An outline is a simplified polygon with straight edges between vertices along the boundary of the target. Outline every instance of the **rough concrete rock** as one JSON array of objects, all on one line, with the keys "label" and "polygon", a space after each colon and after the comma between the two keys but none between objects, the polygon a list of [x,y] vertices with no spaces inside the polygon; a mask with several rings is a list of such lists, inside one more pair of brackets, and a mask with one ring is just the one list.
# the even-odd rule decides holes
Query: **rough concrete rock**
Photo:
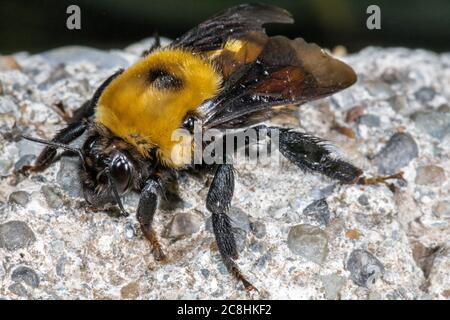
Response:
[{"label": "rough concrete rock", "polygon": [[[341,156],[364,169],[366,175],[403,170],[407,184],[398,184],[396,194],[384,185],[370,186],[340,185],[323,177],[306,173],[284,160],[259,166],[244,164],[236,166],[236,186],[232,207],[238,209],[234,222],[241,241],[238,264],[260,293],[254,293],[253,298],[290,299],[448,299],[450,290],[449,267],[450,219],[448,207],[450,183],[448,178],[450,165],[450,138],[448,132],[450,89],[450,53],[438,54],[422,50],[371,47],[343,58],[358,72],[359,80],[353,87],[331,97],[303,105],[289,123],[299,123],[300,129],[331,141]],[[19,141],[21,133],[49,139],[65,125],[58,105],[70,114],[90,97],[101,82],[118,68],[134,62],[152,40],[147,39],[124,50],[106,51],[80,47],[59,48],[42,54],[29,55],[23,52],[14,56],[20,68],[0,71],[0,226],[0,296],[6,298],[61,299],[180,299],[248,299],[243,287],[229,276],[221,260],[211,232],[207,230],[204,222],[198,223],[193,234],[174,239],[161,236],[175,215],[198,212],[204,217],[210,216],[205,207],[205,179],[187,176],[180,184],[180,196],[187,205],[157,211],[154,225],[168,259],[166,264],[156,262],[133,214],[126,218],[119,218],[107,212],[91,212],[80,192],[76,165],[67,161],[57,162],[44,172],[21,177],[14,173],[17,163],[29,163],[43,147]],[[312,203],[326,197],[328,223],[316,222],[328,239],[328,256],[320,265],[291,253],[288,247],[288,234],[292,226],[314,223],[303,211]],[[384,265],[384,271],[369,289],[353,281],[355,270],[345,269],[354,250],[368,251]],[[445,170],[433,183],[416,184],[417,169],[432,164]],[[364,115],[357,121],[345,123],[347,111],[359,106],[364,107]],[[358,134],[352,140],[334,131],[335,123],[348,126]],[[30,198],[19,205],[7,201],[15,191],[26,191]],[[137,195],[124,204],[129,212],[136,212]],[[384,152],[391,138],[400,135],[401,144]],[[19,223],[20,237],[8,227],[5,238],[5,226]],[[421,168],[419,182],[429,181]],[[63,175],[60,169],[72,171]]]}]

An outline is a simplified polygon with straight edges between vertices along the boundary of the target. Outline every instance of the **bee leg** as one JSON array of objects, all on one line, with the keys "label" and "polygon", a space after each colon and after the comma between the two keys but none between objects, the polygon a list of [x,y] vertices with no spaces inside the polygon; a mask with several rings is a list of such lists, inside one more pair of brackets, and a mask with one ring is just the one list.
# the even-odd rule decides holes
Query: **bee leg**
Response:
[{"label": "bee leg", "polygon": [[367,177],[365,176],[359,177],[355,183],[357,184],[364,185],[370,185],[385,184],[392,192],[396,192],[396,188],[394,184],[387,182],[390,180],[398,180],[405,181],[405,179],[403,176],[403,172],[398,172],[392,175],[382,176]]},{"label": "bee leg", "polygon": [[[123,72],[123,69],[119,69],[105,80],[97,89],[91,99],[87,101],[79,108],[75,111],[72,118],[67,126],[57,133],[55,137],[50,141],[59,143],[68,144],[83,134],[88,126],[89,118],[94,115],[96,105],[101,95],[107,86],[118,76]],[[56,155],[57,151],[54,147],[46,146],[36,160],[34,166],[25,166],[20,169],[19,172],[25,174],[31,171],[34,172],[44,171],[51,163]]]},{"label": "bee leg", "polygon": [[149,241],[152,246],[154,256],[156,260],[161,261],[165,260],[165,255],[160,245],[155,232],[152,227],[153,218],[158,204],[158,194],[160,186],[157,181],[151,179],[146,182],[146,184],[141,193],[137,211],[137,218],[140,224],[142,231],[144,235]]},{"label": "bee leg", "polygon": [[[71,123],[56,134],[56,136],[50,141],[59,143],[66,144],[71,142],[83,134],[87,127],[86,123],[82,121],[82,122]],[[24,166],[18,171],[25,174],[29,172],[37,172],[45,170],[52,162],[57,152],[56,148],[50,146],[46,146],[35,161],[34,165],[30,166]]]},{"label": "bee leg", "polygon": [[318,172],[343,183],[349,184],[357,182],[358,178],[362,174],[362,170],[347,162],[333,156],[324,141],[319,138],[303,133],[287,130],[289,129],[279,129],[279,149],[281,154],[300,168],[305,171],[311,171]]},{"label": "bee leg", "polygon": [[235,240],[228,213],[234,190],[234,175],[232,165],[226,164],[220,164],[217,168],[207,196],[206,205],[207,209],[212,213],[212,224],[217,244],[223,261],[228,270],[234,277],[242,282],[246,290],[249,291],[256,289],[243,275],[234,261],[238,256]]}]

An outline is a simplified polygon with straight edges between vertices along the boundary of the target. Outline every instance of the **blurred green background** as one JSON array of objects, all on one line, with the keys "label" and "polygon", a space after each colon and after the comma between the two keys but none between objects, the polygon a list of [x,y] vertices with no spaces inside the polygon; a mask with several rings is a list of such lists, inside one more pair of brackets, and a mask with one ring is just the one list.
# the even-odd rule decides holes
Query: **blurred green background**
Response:
[{"label": "blurred green background", "polygon": [[[201,21],[222,9],[246,1],[222,0],[213,1],[173,0],[117,0],[113,1],[101,0],[90,1],[42,0],[31,1],[25,0],[0,0],[0,53],[5,54],[24,50],[34,52],[71,44],[79,44],[102,48],[119,48],[149,36],[156,30],[163,36],[174,38]],[[376,1],[354,0],[298,0],[294,1],[280,0],[278,1],[265,1],[288,9],[294,16],[296,23],[292,25],[270,27],[269,34],[280,33],[293,37],[300,36],[308,40],[329,48],[342,44],[350,51],[356,51],[368,45],[420,47],[438,51],[450,51],[450,0],[417,0],[401,1],[386,0]],[[367,30],[366,25],[366,8],[371,4],[377,4],[381,9],[382,30]],[[66,27],[66,8],[71,4],[78,4],[81,9],[81,30],[70,31]]]}]

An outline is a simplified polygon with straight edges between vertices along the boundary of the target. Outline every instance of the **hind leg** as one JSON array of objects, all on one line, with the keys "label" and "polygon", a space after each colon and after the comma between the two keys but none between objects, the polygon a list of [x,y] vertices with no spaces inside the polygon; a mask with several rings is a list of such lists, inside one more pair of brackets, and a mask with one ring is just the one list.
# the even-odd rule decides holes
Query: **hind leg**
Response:
[{"label": "hind leg", "polygon": [[279,149],[281,154],[300,168],[305,171],[311,171],[318,172],[338,181],[345,184],[355,184],[370,185],[384,183],[388,180],[395,179],[403,179],[401,172],[390,176],[362,177],[363,171],[350,163],[334,157],[324,142],[319,138],[304,133],[292,131],[288,129],[272,127],[270,130],[277,129],[279,133]]}]

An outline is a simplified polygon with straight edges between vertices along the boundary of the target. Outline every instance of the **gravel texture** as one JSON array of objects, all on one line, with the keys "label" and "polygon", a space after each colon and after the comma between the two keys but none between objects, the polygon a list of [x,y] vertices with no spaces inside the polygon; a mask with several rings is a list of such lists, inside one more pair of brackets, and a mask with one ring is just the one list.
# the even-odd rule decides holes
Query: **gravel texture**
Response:
[{"label": "gravel texture", "polygon": [[[151,40],[145,40],[122,50],[104,51],[82,47],[65,47],[34,55],[23,52],[11,56],[14,62],[0,68],[0,298],[65,299],[205,299],[209,298],[338,299],[450,299],[450,182],[450,54],[438,54],[422,50],[369,48],[343,58],[358,71],[359,81],[352,88],[332,97],[301,106],[297,115],[276,119],[277,123],[288,123],[331,141],[342,156],[364,169],[368,175],[404,171],[406,183],[396,183],[396,192],[385,186],[342,186],[321,176],[303,173],[284,159],[279,165],[268,163],[256,168],[250,164],[237,165],[235,195],[232,205],[232,220],[240,252],[239,266],[260,292],[247,293],[227,272],[221,260],[211,231],[209,215],[204,204],[207,191],[206,178],[180,175],[180,201],[167,201],[155,215],[155,226],[168,258],[166,265],[156,262],[134,216],[123,218],[111,212],[93,212],[82,198],[76,158],[64,157],[45,172],[34,174],[27,178],[17,174],[17,169],[32,162],[41,149],[39,145],[20,140],[19,135],[23,133],[49,139],[64,125],[64,117],[69,115],[90,96],[102,80],[118,68],[132,63]],[[139,196],[130,194],[124,202],[128,212],[134,212]]]}]

